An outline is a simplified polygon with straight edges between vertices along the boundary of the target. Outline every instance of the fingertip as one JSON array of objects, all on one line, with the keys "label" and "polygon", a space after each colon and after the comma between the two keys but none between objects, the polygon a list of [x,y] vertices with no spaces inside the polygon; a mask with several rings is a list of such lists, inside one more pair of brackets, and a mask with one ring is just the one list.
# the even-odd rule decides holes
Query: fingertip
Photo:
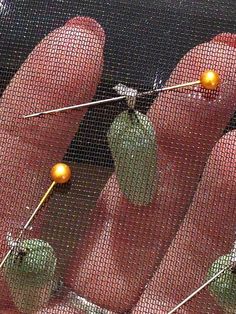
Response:
[{"label": "fingertip", "polygon": [[236,34],[228,33],[223,33],[216,35],[212,40],[213,42],[222,43],[232,47],[236,48]]},{"label": "fingertip", "polygon": [[0,314],[19,314],[19,311],[18,311],[12,307],[2,307],[4,308],[0,308]]},{"label": "fingertip", "polygon": [[105,43],[105,32],[101,25],[94,19],[89,17],[77,16],[67,21],[65,24],[66,27],[76,27],[85,29],[85,30],[93,32],[93,33],[99,37],[103,44]]},{"label": "fingertip", "polygon": [[210,169],[212,172],[217,174],[217,181],[222,185],[224,182],[224,186],[228,186],[236,180],[236,173],[235,169],[236,159],[236,131],[232,131],[221,137],[221,138],[214,147],[212,151],[208,162],[208,166],[205,170]]},{"label": "fingertip", "polygon": [[223,158],[224,162],[228,159],[230,159],[234,158],[236,162],[236,157],[234,153],[234,151],[236,148],[236,130],[229,132],[222,136],[212,149],[209,160],[214,159],[222,159],[222,157],[224,157],[226,158]]}]

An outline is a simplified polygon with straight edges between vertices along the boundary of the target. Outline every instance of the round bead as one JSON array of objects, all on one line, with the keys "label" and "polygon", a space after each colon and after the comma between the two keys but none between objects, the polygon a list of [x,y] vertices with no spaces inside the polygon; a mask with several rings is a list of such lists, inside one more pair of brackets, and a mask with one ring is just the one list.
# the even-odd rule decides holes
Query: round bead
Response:
[{"label": "round bead", "polygon": [[52,180],[56,182],[61,184],[65,183],[69,181],[71,177],[71,170],[69,166],[63,163],[56,163],[51,169],[50,173]]},{"label": "round bead", "polygon": [[216,90],[220,83],[220,78],[219,74],[215,71],[211,70],[207,70],[203,72],[200,77],[200,82],[203,87],[209,90]]}]

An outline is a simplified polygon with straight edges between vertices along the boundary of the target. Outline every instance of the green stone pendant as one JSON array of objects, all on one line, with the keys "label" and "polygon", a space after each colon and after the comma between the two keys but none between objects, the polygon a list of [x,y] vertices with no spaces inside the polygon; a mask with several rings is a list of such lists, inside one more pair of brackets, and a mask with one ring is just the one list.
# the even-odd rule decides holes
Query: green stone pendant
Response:
[{"label": "green stone pendant", "polygon": [[53,248],[46,242],[36,239],[22,241],[20,248],[16,252],[12,252],[8,258],[4,267],[5,278],[10,288],[13,300],[18,310],[24,313],[32,313],[38,310],[47,304],[50,298],[54,284],[54,279],[57,259],[56,259]]},{"label": "green stone pendant", "polygon": [[130,202],[136,205],[148,205],[153,199],[157,183],[157,171],[156,167],[157,161],[157,152],[155,132],[153,127],[147,116],[131,109],[130,110],[123,112],[115,118],[108,133],[108,141],[115,164],[115,169],[118,182],[121,190]]},{"label": "green stone pendant", "polygon": [[[225,311],[225,313],[236,313],[236,274],[229,268],[217,278],[209,285],[209,290],[212,295],[217,301],[217,302]],[[229,254],[220,257],[213,263],[209,270],[207,275],[207,279],[211,278],[221,270],[225,267],[230,264],[232,256],[233,255]]]}]

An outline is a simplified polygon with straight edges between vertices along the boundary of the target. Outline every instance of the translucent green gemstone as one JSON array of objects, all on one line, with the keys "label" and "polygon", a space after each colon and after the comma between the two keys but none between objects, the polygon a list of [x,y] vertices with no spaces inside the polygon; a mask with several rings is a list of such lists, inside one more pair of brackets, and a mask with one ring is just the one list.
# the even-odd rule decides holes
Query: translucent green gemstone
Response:
[{"label": "translucent green gemstone", "polygon": [[108,133],[108,140],[109,144],[115,164],[115,169],[120,188],[129,201],[137,205],[148,205],[152,200],[156,190],[157,178],[157,171],[156,167],[157,159],[157,152],[155,132],[151,122],[149,121],[148,117],[136,111],[130,112],[126,111],[118,115],[112,124]]}]

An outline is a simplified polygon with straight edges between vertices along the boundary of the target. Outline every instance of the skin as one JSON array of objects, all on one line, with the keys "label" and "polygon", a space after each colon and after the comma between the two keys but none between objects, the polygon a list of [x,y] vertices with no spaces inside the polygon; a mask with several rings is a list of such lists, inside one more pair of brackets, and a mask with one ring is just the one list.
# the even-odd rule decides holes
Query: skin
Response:
[{"label": "skin", "polygon": [[[234,131],[224,136],[217,144],[214,148],[208,161],[193,201],[185,218],[168,252],[163,260],[159,269],[155,274],[133,313],[143,313],[147,304],[151,304],[148,313],[155,313],[160,310],[167,311],[180,302],[205,281],[207,270],[218,257],[227,253],[232,249],[232,244],[235,240],[235,228],[236,212],[235,214],[236,189],[235,185],[236,173],[235,167],[236,163],[236,132]],[[209,313],[223,313],[214,303],[207,289],[186,305],[180,313],[206,313],[206,308],[210,309]],[[166,302],[165,306],[160,305],[162,301]]]},{"label": "skin", "polygon": [[64,304],[60,304],[52,306],[53,307],[43,309],[35,313],[38,314],[53,314],[60,313],[77,314],[87,314],[83,311],[80,311],[76,309],[74,309],[70,306],[65,304],[67,303],[65,302]]},{"label": "skin", "polygon": [[[71,141],[86,110],[74,111],[58,115],[49,115],[42,118],[22,119],[22,115],[49,109],[53,109],[75,104],[91,101],[94,95],[102,73],[103,63],[103,49],[105,41],[105,34],[100,25],[94,19],[78,17],[68,21],[65,25],[51,33],[38,44],[20,68],[6,89],[1,99],[0,113],[1,129],[0,143],[1,183],[4,188],[1,192],[0,207],[1,232],[0,237],[0,260],[4,256],[9,248],[6,241],[6,232],[11,232],[14,239],[18,236],[22,221],[26,222],[36,205],[51,183],[49,176],[49,171],[53,164],[61,161]],[[9,292],[1,275],[0,282],[0,289],[8,293],[1,294],[0,307],[9,304]],[[38,225],[27,236],[36,237],[40,234],[40,220],[42,213],[38,217]],[[15,187],[21,187],[20,191]]]},{"label": "skin", "polygon": [[[219,38],[194,48],[182,58],[170,77],[167,86],[178,84],[184,82],[196,81],[205,69],[213,68],[219,73],[222,83],[218,92],[207,92],[200,86],[186,90],[162,93],[154,102],[147,114],[154,126],[158,148],[158,159],[157,163],[160,173],[159,183],[156,195],[150,206],[136,206],[130,203],[119,189],[115,174],[111,176],[100,196],[92,220],[91,234],[87,239],[86,245],[90,247],[90,251],[85,257],[81,258],[82,244],[78,244],[72,263],[68,268],[67,284],[80,295],[85,297],[102,307],[121,313],[134,308],[155,270],[159,266],[189,207],[193,198],[208,158],[214,146],[220,138],[226,125],[235,111],[236,81],[232,69],[235,68],[236,52],[234,47],[225,43]],[[143,312],[146,305],[144,301]],[[206,221],[205,215],[202,220]]]},{"label": "skin", "polygon": [[[235,183],[236,175],[236,132],[232,131],[221,138],[212,151],[199,184],[192,203],[184,220],[178,232],[162,262],[132,313],[144,313],[148,308],[148,313],[165,313],[169,311],[196,289],[204,283],[207,271],[213,262],[220,256],[229,253],[235,240],[235,207],[236,201],[235,197],[236,193]],[[216,303],[210,295],[208,290],[205,289],[193,299],[179,310],[178,313],[207,313],[214,313],[218,314],[222,313],[222,309],[218,307]],[[221,42],[236,49],[236,36],[231,34],[221,34],[212,39],[214,41]]]},{"label": "skin", "polygon": [[[100,196],[93,214],[91,227],[84,242],[79,243],[74,253],[73,262],[69,265],[66,280],[71,289],[99,305],[117,312],[123,312],[130,309],[134,313],[166,313],[203,282],[208,268],[217,257],[229,251],[235,238],[235,198],[236,154],[232,154],[236,148],[236,133],[232,132],[222,137],[223,130],[235,110],[235,89],[236,81],[231,70],[235,68],[236,52],[234,47],[235,35],[221,35],[209,42],[195,48],[182,58],[166,84],[171,85],[196,80],[204,69],[212,67],[219,72],[223,83],[219,92],[206,95],[204,89],[195,89],[203,95],[200,100],[187,96],[194,91],[163,93],[157,98],[147,114],[154,126],[159,149],[158,166],[160,170],[159,186],[155,198],[150,206],[141,207],[130,204],[120,191],[114,173],[110,178]],[[206,309],[215,314],[223,313],[206,290],[177,313],[206,313]],[[56,305],[39,313],[62,313],[69,309],[65,303]],[[84,257],[80,254],[85,243],[87,248]]]}]

